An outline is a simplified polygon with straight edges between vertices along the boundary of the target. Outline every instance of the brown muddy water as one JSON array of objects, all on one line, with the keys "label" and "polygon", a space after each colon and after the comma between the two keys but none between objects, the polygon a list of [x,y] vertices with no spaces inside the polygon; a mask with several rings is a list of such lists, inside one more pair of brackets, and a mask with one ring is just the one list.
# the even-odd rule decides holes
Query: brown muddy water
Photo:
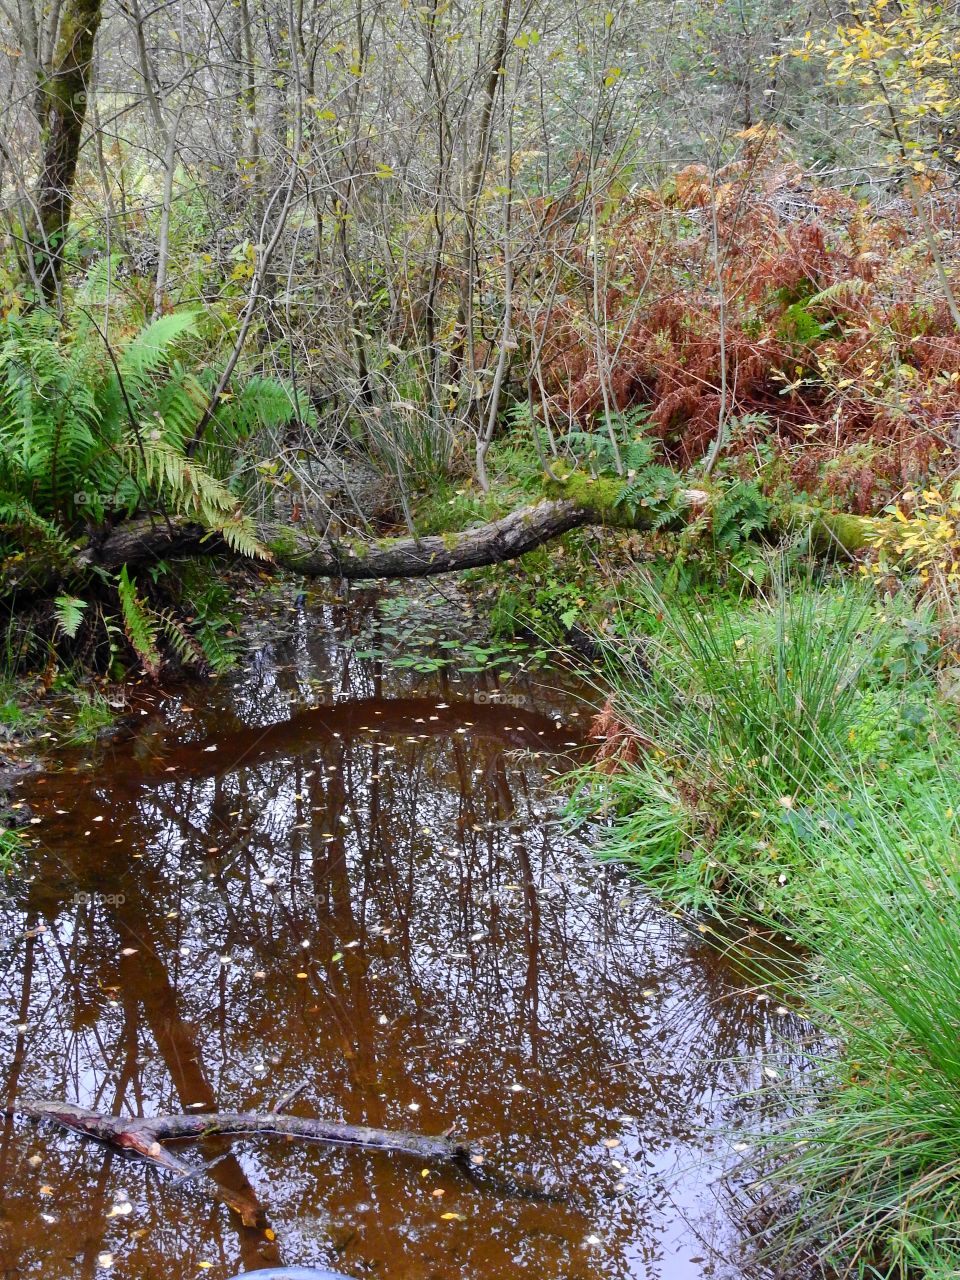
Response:
[{"label": "brown muddy water", "polygon": [[[583,751],[590,709],[555,686],[560,678],[418,675],[359,658],[336,637],[350,624],[345,607],[325,605],[304,613],[283,641],[265,641],[243,675],[158,696],[126,740],[95,752],[65,754],[20,791],[35,815],[23,876],[9,878],[0,911],[0,1098],[61,1098],[108,1113],[146,1115],[190,1109],[265,1110],[295,1085],[305,1085],[293,1113],[435,1134],[450,1128],[484,1140],[487,1161],[474,1178],[456,1167],[425,1169],[413,1158],[264,1137],[178,1148],[187,1159],[209,1163],[208,1176],[179,1186],[173,1176],[66,1132],[7,1117],[0,1147],[0,1277],[218,1279],[270,1265],[313,1265],[380,1280],[609,1280],[755,1276],[721,1174],[764,1100],[764,1058],[782,1043],[790,1017],[752,994],[736,965],[652,903],[624,873],[592,862],[588,838],[565,830],[559,777]],[[247,1228],[216,1194],[217,1185],[256,1201],[261,1225]]]}]

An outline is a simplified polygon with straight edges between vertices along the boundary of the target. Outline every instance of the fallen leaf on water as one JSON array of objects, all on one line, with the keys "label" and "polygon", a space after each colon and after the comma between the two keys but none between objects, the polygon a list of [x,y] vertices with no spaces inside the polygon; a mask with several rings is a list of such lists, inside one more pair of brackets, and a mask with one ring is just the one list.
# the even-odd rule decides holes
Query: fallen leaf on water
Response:
[{"label": "fallen leaf on water", "polygon": [[134,955],[138,953],[138,948],[128,947],[122,948],[121,955],[124,956],[130,956]]},{"label": "fallen leaf on water", "polygon": [[464,1221],[465,1219],[464,1215],[453,1212],[446,1212],[441,1215],[442,1220],[455,1220]]},{"label": "fallen leaf on water", "polygon": [[99,1267],[106,1269],[112,1267],[114,1259],[112,1254],[108,1252],[102,1252],[97,1255],[97,1263]]},{"label": "fallen leaf on water", "polygon": [[432,1196],[436,1198],[442,1198],[445,1194],[445,1190],[442,1188],[437,1188],[432,1191]]},{"label": "fallen leaf on water", "polygon": [[304,979],[308,978],[308,973],[304,971],[300,971],[295,975],[299,979]]},{"label": "fallen leaf on water", "polygon": [[612,1150],[620,1146],[621,1144],[619,1139],[613,1138],[608,1138],[603,1140],[603,1145],[607,1148]]},{"label": "fallen leaf on water", "polygon": [[272,1228],[267,1227],[264,1231],[265,1238],[269,1241],[274,1241],[276,1238],[276,1234]]}]

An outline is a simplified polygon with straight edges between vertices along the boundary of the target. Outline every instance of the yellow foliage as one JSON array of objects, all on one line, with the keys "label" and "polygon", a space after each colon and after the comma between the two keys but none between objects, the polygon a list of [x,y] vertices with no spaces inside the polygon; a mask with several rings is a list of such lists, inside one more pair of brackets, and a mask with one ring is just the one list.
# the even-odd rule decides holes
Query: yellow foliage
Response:
[{"label": "yellow foliage", "polygon": [[951,493],[945,494],[940,487],[927,488],[918,493],[906,492],[900,502],[887,509],[891,519],[878,525],[869,537],[878,555],[873,571],[880,573],[895,567],[915,571],[924,585],[952,591],[960,578],[960,485],[955,485]]},{"label": "yellow foliage", "polygon": [[868,118],[887,135],[893,128],[900,154],[888,158],[900,162],[909,154],[913,170],[923,174],[929,163],[938,161],[940,145],[955,147],[952,117],[960,113],[960,20],[955,7],[918,0],[900,0],[896,5],[884,0],[874,0],[866,5],[853,5],[850,21],[820,35],[807,31],[793,54],[806,62],[813,54],[823,58],[831,81],[838,87],[855,86],[865,94]]}]

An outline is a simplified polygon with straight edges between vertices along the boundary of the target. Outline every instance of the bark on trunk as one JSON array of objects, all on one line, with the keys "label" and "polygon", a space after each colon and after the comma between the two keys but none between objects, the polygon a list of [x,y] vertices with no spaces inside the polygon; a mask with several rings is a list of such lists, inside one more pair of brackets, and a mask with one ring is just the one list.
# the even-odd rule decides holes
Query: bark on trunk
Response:
[{"label": "bark on trunk", "polygon": [[[429,576],[509,561],[577,527],[608,524],[639,529],[649,526],[661,510],[644,507],[633,516],[574,498],[542,502],[516,510],[498,520],[457,533],[385,540],[382,544],[364,542],[357,545],[327,541],[314,541],[286,530],[270,547],[276,564],[305,576],[355,580]],[[109,531],[105,539],[79,553],[75,563],[79,570],[97,567],[113,571],[178,555],[228,552],[224,541],[199,525],[142,521],[130,521]],[[689,508],[702,508],[709,495],[699,490],[682,491],[676,516],[681,519]],[[28,583],[31,565],[25,560],[9,568],[4,585],[7,590]]]},{"label": "bark on trunk", "polygon": [[41,72],[39,90],[42,156],[36,201],[36,220],[31,238],[36,274],[46,300],[51,302],[57,295],[72,204],[73,187],[85,120],[94,46],[102,15],[102,0],[68,0],[62,9],[60,32],[50,67]]},{"label": "bark on trunk", "polygon": [[[610,500],[610,492],[597,485],[597,499],[590,497],[590,485],[579,485],[576,496],[540,502],[517,510],[500,519],[453,534],[386,540],[382,543],[315,541],[286,528],[270,547],[277,565],[306,577],[364,580],[431,576],[510,561],[575,528],[594,525],[631,529],[677,526],[708,505],[709,493],[695,489],[681,490],[674,500],[674,509],[667,523],[661,507],[642,507],[632,512]],[[110,530],[105,537],[79,552],[71,565],[51,565],[49,561],[26,556],[6,562],[0,596],[26,598],[48,594],[64,583],[81,580],[93,569],[117,571],[125,564],[132,569],[174,556],[230,553],[222,539],[196,524],[166,523],[153,519],[129,521]],[[862,549],[879,520],[796,505],[778,520],[779,527],[808,532],[812,546],[825,553],[850,552]]]}]

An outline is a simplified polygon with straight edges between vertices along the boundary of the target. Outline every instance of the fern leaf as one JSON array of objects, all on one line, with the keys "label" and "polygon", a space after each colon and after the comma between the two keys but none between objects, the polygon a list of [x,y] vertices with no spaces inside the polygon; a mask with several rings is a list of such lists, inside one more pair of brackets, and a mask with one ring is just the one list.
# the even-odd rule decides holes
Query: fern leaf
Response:
[{"label": "fern leaf", "polygon": [[88,603],[78,597],[62,595],[55,598],[54,603],[54,609],[58,628],[70,639],[75,639],[83,620],[83,615]]},{"label": "fern leaf", "polygon": [[0,496],[0,529],[9,532],[20,545],[28,549],[36,548],[37,541],[58,563],[69,564],[73,559],[72,548],[57,525],[37,512],[31,503],[24,498]]},{"label": "fern leaf", "polygon": [[217,674],[222,674],[232,668],[236,662],[236,647],[213,625],[205,622],[197,632],[197,638],[203,650],[207,664],[212,671]]},{"label": "fern leaf", "polygon": [[129,577],[125,564],[117,578],[117,589],[120,602],[125,634],[147,673],[154,678],[159,674],[162,660],[157,646],[159,627],[156,619],[137,595],[135,581]]},{"label": "fern leaf", "polygon": [[161,368],[167,363],[175,343],[186,334],[196,332],[197,313],[192,310],[184,310],[159,317],[142,329],[123,349],[117,361],[122,378],[138,381]]},{"label": "fern leaf", "polygon": [[146,484],[155,488],[177,513],[197,520],[213,532],[220,533],[231,548],[242,555],[267,560],[272,559],[271,552],[257,539],[252,520],[240,511],[236,500],[223,483],[195,459],[190,459],[155,432],[142,440],[142,453],[133,442],[128,442],[127,449],[132,465],[143,465]]},{"label": "fern leaf", "polygon": [[176,617],[171,610],[158,610],[156,616],[163,633],[182,664],[187,667],[203,669],[208,665],[204,648],[185,626]]}]

